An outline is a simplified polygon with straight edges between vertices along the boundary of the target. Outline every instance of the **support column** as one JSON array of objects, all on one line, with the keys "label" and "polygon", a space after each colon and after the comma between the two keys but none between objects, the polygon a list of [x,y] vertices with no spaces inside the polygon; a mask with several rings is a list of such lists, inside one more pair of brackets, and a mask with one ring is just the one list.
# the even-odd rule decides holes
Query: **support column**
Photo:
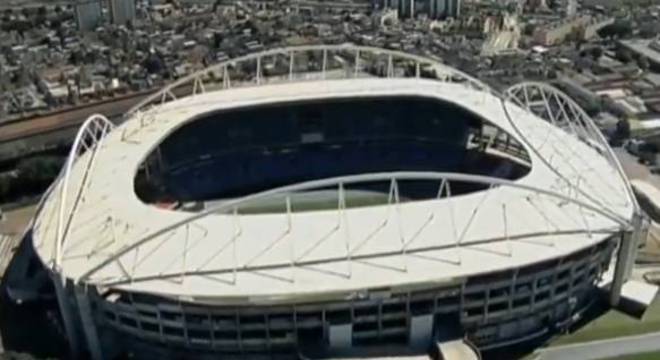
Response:
[{"label": "support column", "polygon": [[329,328],[329,346],[331,350],[338,351],[347,350],[352,347],[352,324],[345,324],[331,325]]},{"label": "support column", "polygon": [[99,339],[91,308],[88,291],[81,285],[76,285],[74,289],[78,306],[83,332],[85,336],[87,348],[92,360],[103,360],[103,356]]},{"label": "support column", "polygon": [[430,346],[433,334],[433,314],[423,315],[415,316],[411,317],[410,321],[409,344],[411,348],[420,349],[426,349]]},{"label": "support column", "polygon": [[615,265],[614,274],[610,290],[610,306],[616,306],[619,304],[622,287],[625,282],[630,277],[636,256],[638,246],[642,240],[644,234],[643,217],[641,213],[637,213],[633,215],[632,225],[632,229],[624,233],[620,242]]},{"label": "support column", "polygon": [[65,281],[58,270],[53,270],[52,275],[52,282],[53,280],[56,295],[61,318],[62,318],[64,329],[67,337],[67,341],[69,346],[70,356],[73,359],[77,359],[81,358],[81,348],[77,330],[73,318],[71,299],[67,295]]}]

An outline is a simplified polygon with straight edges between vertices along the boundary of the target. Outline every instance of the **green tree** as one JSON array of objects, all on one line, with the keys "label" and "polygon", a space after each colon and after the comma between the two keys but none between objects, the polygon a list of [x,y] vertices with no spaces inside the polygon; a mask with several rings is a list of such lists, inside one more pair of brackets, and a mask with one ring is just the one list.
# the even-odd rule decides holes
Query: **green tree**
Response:
[{"label": "green tree", "polygon": [[619,139],[628,139],[630,136],[630,125],[628,121],[622,119],[617,122],[616,127],[616,131],[615,136]]},{"label": "green tree", "polygon": [[641,70],[646,71],[648,70],[650,66],[649,62],[647,58],[643,56],[640,56],[637,61],[637,63]]},{"label": "green tree", "polygon": [[632,34],[632,26],[630,22],[626,21],[617,21],[598,30],[598,35],[603,38],[620,38],[628,36]]},{"label": "green tree", "polygon": [[7,175],[3,175],[5,176],[0,176],[0,200],[9,200],[10,194],[11,194],[12,182],[12,178]]},{"label": "green tree", "polygon": [[647,38],[651,38],[655,37],[659,32],[660,34],[660,24],[657,22],[648,22],[650,23],[645,23],[641,25],[640,24],[639,33],[640,37]]},{"label": "green tree", "polygon": [[603,103],[601,99],[597,99],[589,100],[585,99],[585,100],[580,102],[580,104],[588,115],[593,117],[594,116],[598,115],[599,113],[603,111]]},{"label": "green tree", "polygon": [[631,52],[627,49],[622,49],[618,51],[617,52],[617,58],[622,61],[622,62],[627,63],[631,62],[633,59]]},{"label": "green tree", "polygon": [[602,57],[603,53],[603,49],[599,47],[595,47],[591,49],[590,53],[594,60],[597,61]]},{"label": "green tree", "polygon": [[34,191],[47,185],[55,179],[59,172],[64,162],[63,158],[51,156],[39,156],[20,161],[17,166],[18,179],[21,186],[26,186],[19,192],[29,192]]},{"label": "green tree", "polygon": [[47,11],[45,6],[40,6],[37,11],[37,13],[34,21],[36,26],[43,26],[47,19]]}]

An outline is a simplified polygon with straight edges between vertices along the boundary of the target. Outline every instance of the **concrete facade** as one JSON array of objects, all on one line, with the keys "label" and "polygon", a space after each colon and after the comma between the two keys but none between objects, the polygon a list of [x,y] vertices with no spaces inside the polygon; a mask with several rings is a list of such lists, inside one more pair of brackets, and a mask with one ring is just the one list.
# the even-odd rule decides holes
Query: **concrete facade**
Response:
[{"label": "concrete facade", "polygon": [[74,4],[75,7],[76,19],[79,31],[93,31],[99,26],[102,19],[102,11],[101,0],[80,0]]},{"label": "concrete facade", "polygon": [[[74,337],[84,340],[84,347],[96,360],[118,354],[143,351],[157,353],[167,359],[176,357],[183,353],[196,356],[212,350],[215,354],[241,354],[254,356],[272,354],[285,358],[312,348],[327,356],[334,354],[358,354],[375,346],[398,345],[424,352],[438,340],[437,334],[448,331],[464,335],[482,351],[528,341],[552,332],[561,331],[580,318],[581,312],[592,302],[597,282],[608,267],[613,250],[620,238],[612,238],[593,247],[563,258],[551,259],[546,263],[461,280],[455,283],[410,292],[393,290],[389,297],[369,297],[349,302],[312,303],[248,308],[180,302],[156,296],[147,296],[118,291],[101,294],[80,289],[70,293],[72,306],[77,306],[73,318],[81,334]],[[97,348],[97,333],[121,340]],[[163,346],[171,350],[161,353]]]},{"label": "concrete facade", "polygon": [[135,0],[108,0],[108,7],[110,15],[111,23],[119,25],[124,25],[129,22],[133,21],[136,15],[136,7]]}]

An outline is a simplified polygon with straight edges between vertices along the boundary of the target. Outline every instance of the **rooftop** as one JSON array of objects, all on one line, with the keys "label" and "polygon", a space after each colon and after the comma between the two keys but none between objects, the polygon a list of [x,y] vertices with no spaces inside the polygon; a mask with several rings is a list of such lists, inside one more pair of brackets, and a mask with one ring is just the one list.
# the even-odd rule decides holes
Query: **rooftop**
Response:
[{"label": "rooftop", "polygon": [[[273,303],[293,298],[344,298],[362,289],[424,287],[475,274],[508,269],[567,255],[603,240],[626,226],[635,206],[625,179],[600,145],[587,145],[589,136],[584,132],[582,142],[571,133],[489,92],[476,90],[466,84],[417,78],[364,78],[325,80],[308,79],[304,81],[199,93],[138,112],[73,163],[66,188],[70,195],[62,197],[63,179],[53,186],[34,225],[34,241],[39,255],[49,266],[56,262],[66,277],[99,285],[157,293],[199,301]],[[282,200],[294,190],[317,188],[373,179],[424,179],[437,181],[440,188],[454,180],[490,183],[491,189],[458,197],[441,196],[433,200],[355,208],[261,214],[235,214],[232,210],[247,200],[239,199],[221,204],[218,208],[195,214],[157,208],[141,202],[134,192],[133,179],[141,162],[164,137],[199,114],[223,109],[316,99],[397,96],[405,95],[439,99],[461,105],[498,126],[524,145],[531,158],[532,170],[517,182],[449,173],[404,173],[370,174],[300,184],[246,197],[253,198],[279,196]],[[62,234],[66,237],[59,252],[57,242]]]}]

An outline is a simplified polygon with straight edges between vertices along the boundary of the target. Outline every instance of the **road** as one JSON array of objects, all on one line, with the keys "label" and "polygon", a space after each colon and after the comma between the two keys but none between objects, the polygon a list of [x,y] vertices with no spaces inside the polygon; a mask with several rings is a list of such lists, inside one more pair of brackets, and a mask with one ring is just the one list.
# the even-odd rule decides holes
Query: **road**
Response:
[{"label": "road", "polygon": [[[149,89],[149,90],[127,94],[119,97],[106,99],[94,103],[86,104],[44,115],[22,120],[14,121],[4,124],[0,124],[0,144],[13,142],[30,138],[47,133],[70,128],[76,128],[82,124],[86,118],[93,114],[102,114],[111,120],[118,118],[123,115],[130,109],[151,94],[160,89]],[[172,90],[173,94],[178,97],[192,93],[192,84],[185,84]],[[215,84],[205,84],[207,91],[219,85]]]},{"label": "road", "polygon": [[619,160],[626,175],[631,179],[637,179],[646,181],[660,189],[660,176],[651,173],[646,165],[639,164],[636,157],[628,153],[625,149],[620,147],[612,149]]},{"label": "road", "polygon": [[101,102],[68,110],[21,121],[16,121],[8,124],[0,125],[0,143],[28,137],[47,132],[69,127],[77,127],[89,116],[96,113],[100,113],[110,117],[121,115],[145,97],[146,93],[138,93],[115,99],[111,99]]},{"label": "road", "polygon": [[595,341],[569,345],[545,348],[537,351],[536,354],[538,360],[563,360],[567,359],[576,360],[592,360],[610,358],[615,358],[619,356],[636,354],[650,352],[660,351],[660,332],[656,332],[642,335]]}]

